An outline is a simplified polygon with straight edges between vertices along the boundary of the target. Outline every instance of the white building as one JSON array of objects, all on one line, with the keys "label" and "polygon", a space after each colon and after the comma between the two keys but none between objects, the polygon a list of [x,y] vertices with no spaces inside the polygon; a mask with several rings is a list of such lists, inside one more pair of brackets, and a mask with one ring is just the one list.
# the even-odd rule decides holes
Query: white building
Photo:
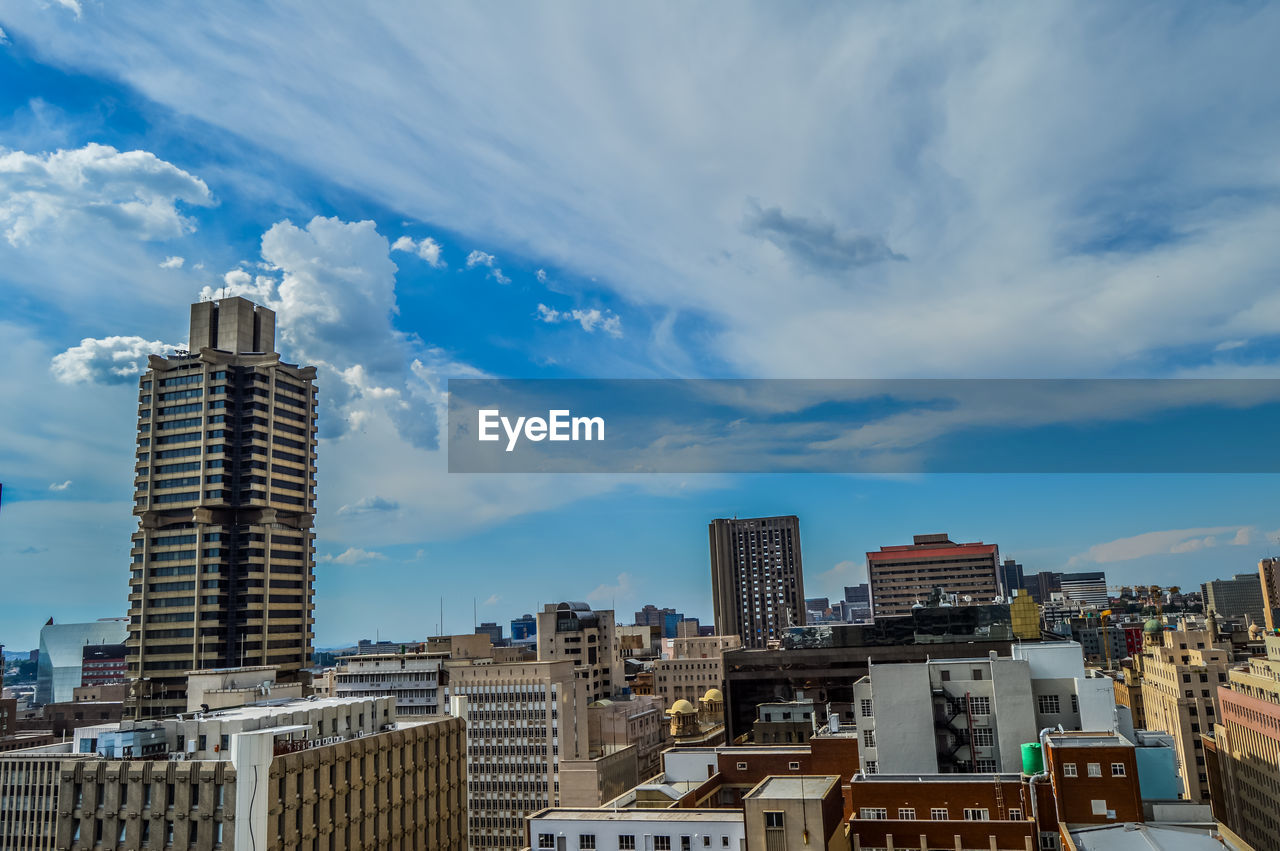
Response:
[{"label": "white building", "polygon": [[1115,732],[1120,728],[1111,680],[1099,673],[1085,671],[1081,646],[1074,642],[1014,645],[1012,657],[934,660],[925,662],[874,665],[854,686],[854,704],[860,736],[860,761],[864,772],[899,774],[1020,772],[1022,744],[1036,741],[1040,728],[1061,726],[1070,731]]},{"label": "white building", "polygon": [[688,851],[726,851],[743,851],[747,843],[742,809],[617,809],[547,809],[529,818],[530,847],[539,851],[613,851],[617,849]]},{"label": "white building", "polygon": [[407,717],[439,714],[444,704],[444,691],[441,685],[441,673],[449,657],[449,653],[410,652],[357,655],[343,658],[341,665],[334,672],[334,693],[340,697],[365,697],[388,696],[395,698],[397,713]]}]

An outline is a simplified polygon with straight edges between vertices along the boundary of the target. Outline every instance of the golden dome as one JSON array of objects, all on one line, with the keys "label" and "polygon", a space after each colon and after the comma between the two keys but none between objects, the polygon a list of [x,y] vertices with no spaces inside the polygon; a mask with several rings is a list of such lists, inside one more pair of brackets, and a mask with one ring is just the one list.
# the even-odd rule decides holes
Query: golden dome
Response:
[{"label": "golden dome", "polygon": [[709,688],[701,700],[703,701],[718,702],[723,702],[724,698],[723,693],[718,689],[713,687]]},{"label": "golden dome", "polygon": [[672,706],[670,710],[668,710],[668,714],[696,714],[697,711],[691,703],[685,699],[678,699]]}]

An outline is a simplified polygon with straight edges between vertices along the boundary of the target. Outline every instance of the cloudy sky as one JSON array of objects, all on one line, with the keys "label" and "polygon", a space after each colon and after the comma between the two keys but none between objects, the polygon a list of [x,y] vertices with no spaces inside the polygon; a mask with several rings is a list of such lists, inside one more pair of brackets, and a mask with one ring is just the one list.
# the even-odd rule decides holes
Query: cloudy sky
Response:
[{"label": "cloudy sky", "polygon": [[856,8],[799,4],[272,4],[109,4],[96,0],[0,0],[0,421],[1,643],[32,648],[40,623],[122,615],[126,606],[135,379],[147,353],[185,343],[188,303],[217,290],[247,294],[279,311],[282,353],[322,370],[316,638],[322,646],[374,635],[414,638],[443,627],[468,631],[474,602],[482,620],[504,621],[552,600],[583,598],[629,613],[647,601],[709,618],[705,523],[714,516],[799,513],[809,593],[835,593],[862,575],[863,551],[931,531],[996,542],[1032,570],[1103,566],[1116,581],[1194,581],[1251,569],[1278,544],[1272,476],[449,476],[438,438],[448,377],[1276,377],[1280,346],[1280,100],[1274,46],[1280,38],[1280,7],[1261,4],[863,4]]}]

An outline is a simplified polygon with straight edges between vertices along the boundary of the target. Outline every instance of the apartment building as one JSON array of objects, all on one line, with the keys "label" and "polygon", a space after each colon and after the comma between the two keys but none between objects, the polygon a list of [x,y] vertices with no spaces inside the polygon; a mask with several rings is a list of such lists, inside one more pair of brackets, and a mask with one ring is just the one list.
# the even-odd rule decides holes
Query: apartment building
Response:
[{"label": "apartment building", "polygon": [[524,847],[526,816],[561,803],[561,761],[589,759],[588,681],[578,675],[574,662],[566,660],[500,664],[478,660],[451,668],[451,713],[466,720],[469,837],[472,850]]},{"label": "apartment building", "polygon": [[316,368],[286,364],[275,351],[275,313],[245,299],[234,297],[191,305],[190,350],[149,358],[149,368],[139,381],[134,504],[138,527],[132,537],[128,644],[133,714],[138,718],[163,717],[183,710],[187,671],[250,665],[274,665],[284,681],[303,678],[311,657],[316,455]]},{"label": "apartment building", "polygon": [[943,534],[914,535],[912,545],[881,546],[879,552],[866,552],[868,573],[874,616],[878,618],[911,614],[912,607],[927,601],[935,588],[941,588],[945,594],[954,595],[958,604],[990,604],[1001,595],[998,545],[979,542],[955,543]]},{"label": "apartment building", "polygon": [[613,849],[658,849],[698,851],[708,848],[718,851],[743,851],[746,847],[745,827],[741,811],[712,809],[652,810],[648,809],[547,808],[529,817],[529,847],[538,851],[609,851]]},{"label": "apartment building", "polygon": [[537,657],[539,662],[566,660],[573,662],[578,677],[586,683],[588,699],[592,701],[610,697],[624,686],[624,672],[620,641],[615,625],[614,611],[594,611],[586,602],[563,602],[558,604],[547,604],[537,616]]},{"label": "apartment building", "polygon": [[440,714],[445,704],[444,695],[445,671],[448,655],[444,653],[416,652],[399,653],[369,654],[344,657],[333,673],[333,691],[337,697],[362,697],[389,696],[394,698],[397,712],[402,718]]},{"label": "apartment building", "polygon": [[374,847],[404,850],[466,849],[463,722],[449,717],[397,723],[390,698],[373,700],[290,700],[163,720],[127,722],[78,729],[70,743],[44,748],[44,752],[0,755],[0,784],[13,798],[0,795],[0,814],[16,800],[26,822],[16,821],[25,848],[87,849],[109,847],[124,850],[177,847],[206,851],[227,847],[294,849]]},{"label": "apartment building", "polygon": [[868,674],[853,684],[862,771],[870,774],[995,773],[1019,771],[1022,765],[1021,744],[1036,741],[1037,730],[1060,725],[1073,730],[1114,732],[1117,727],[1113,682],[1099,672],[1084,669],[1081,646],[1073,642],[1013,646],[1011,656],[931,660],[926,662],[872,665]]},{"label": "apartment building", "polygon": [[795,515],[763,518],[717,519],[709,523],[710,558],[715,629],[717,635],[738,635],[744,647],[762,648],[780,637],[787,628],[806,624],[799,522]]},{"label": "apartment building", "polygon": [[654,693],[662,699],[668,709],[680,698],[693,702],[702,697],[710,689],[724,690],[724,652],[742,647],[741,638],[737,635],[715,635],[672,639],[670,657],[653,661]]},{"label": "apartment building", "polygon": [[1145,719],[1149,729],[1164,731],[1174,736],[1184,798],[1201,803],[1208,801],[1208,779],[1202,734],[1211,732],[1219,718],[1218,687],[1228,682],[1230,659],[1230,644],[1216,642],[1212,630],[1185,619],[1174,629],[1164,629],[1154,618],[1147,624],[1147,645],[1141,655],[1142,699]]}]

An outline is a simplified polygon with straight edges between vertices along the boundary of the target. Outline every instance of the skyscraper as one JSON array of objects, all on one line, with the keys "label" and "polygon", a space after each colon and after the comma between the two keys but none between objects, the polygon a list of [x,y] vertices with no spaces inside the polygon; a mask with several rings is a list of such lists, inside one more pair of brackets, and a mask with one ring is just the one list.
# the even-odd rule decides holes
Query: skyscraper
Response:
[{"label": "skyscraper", "polygon": [[1018,590],[1023,589],[1024,579],[1023,565],[1012,559],[1007,559],[1000,565],[1001,590],[1006,599],[1011,600],[1017,595]]},{"label": "skyscraper", "polygon": [[128,648],[132,711],[138,717],[152,717],[185,710],[186,671],[243,665],[273,665],[281,682],[297,679],[309,662],[312,638],[316,448],[316,368],[285,364],[274,350],[275,313],[238,296],[192,305],[189,350],[149,358],[149,369],[140,380],[134,510],[139,526],[132,538]]},{"label": "skyscraper", "polygon": [[1068,600],[1104,608],[1108,605],[1109,599],[1105,575],[1102,571],[1076,573],[1063,573],[1060,580],[1062,592]]},{"label": "skyscraper", "polygon": [[746,519],[716,519],[709,526],[710,552],[715,628],[716,635],[739,635],[745,648],[764,647],[770,639],[778,638],[785,628],[806,624],[799,526],[796,515]]}]

